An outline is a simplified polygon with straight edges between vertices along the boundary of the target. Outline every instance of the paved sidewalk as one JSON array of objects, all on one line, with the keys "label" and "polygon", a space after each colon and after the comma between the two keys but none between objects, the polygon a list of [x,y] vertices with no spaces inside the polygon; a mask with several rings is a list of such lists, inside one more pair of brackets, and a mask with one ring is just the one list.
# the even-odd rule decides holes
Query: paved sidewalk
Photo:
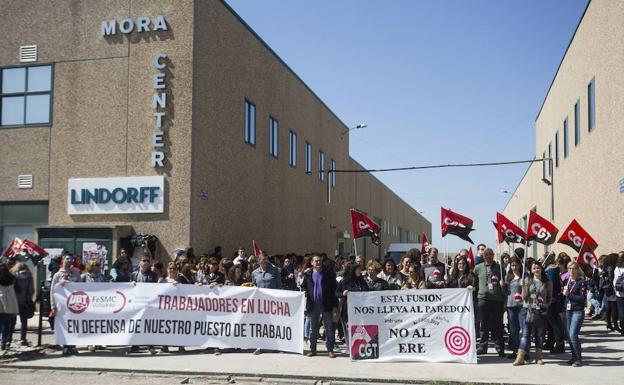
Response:
[{"label": "paved sidewalk", "polygon": [[[296,354],[278,353],[266,353],[256,356],[249,352],[224,353],[220,355],[204,354],[199,350],[190,350],[185,353],[160,353],[151,357],[147,352],[125,356],[119,348],[90,353],[82,349],[80,356],[64,357],[56,350],[38,359],[8,363],[0,367],[11,368],[86,370],[143,373],[179,374],[217,376],[255,376],[269,379],[330,380],[410,383],[428,381],[443,381],[481,383],[548,384],[566,385],[600,383],[600,385],[619,384],[624,383],[624,337],[614,332],[607,332],[604,322],[586,321],[581,335],[585,366],[580,368],[568,367],[565,363],[569,358],[569,354],[555,355],[546,354],[544,367],[531,364],[521,367],[513,367],[510,360],[498,358],[494,353],[481,357],[478,365],[417,363],[388,363],[352,362],[344,355],[332,360],[322,353],[316,357],[310,358]],[[47,334],[45,340],[50,341],[51,334]]]}]

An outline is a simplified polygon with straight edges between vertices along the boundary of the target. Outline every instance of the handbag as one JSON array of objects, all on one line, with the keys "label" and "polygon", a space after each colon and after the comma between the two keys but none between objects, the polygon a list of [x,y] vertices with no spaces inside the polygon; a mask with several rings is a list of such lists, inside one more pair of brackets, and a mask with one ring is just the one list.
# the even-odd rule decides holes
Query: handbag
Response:
[{"label": "handbag", "polygon": [[32,299],[28,299],[26,303],[23,306],[23,312],[26,316],[27,319],[29,319],[33,317],[35,312],[35,304],[33,300]]}]

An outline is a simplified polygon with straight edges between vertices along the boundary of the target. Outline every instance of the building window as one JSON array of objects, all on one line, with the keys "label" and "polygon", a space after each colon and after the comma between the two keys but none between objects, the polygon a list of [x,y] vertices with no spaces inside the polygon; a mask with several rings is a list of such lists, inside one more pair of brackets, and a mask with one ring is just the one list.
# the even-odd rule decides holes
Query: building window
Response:
[{"label": "building window", "polygon": [[558,168],[559,166],[559,131],[556,131],[555,136],[555,167]]},{"label": "building window", "polygon": [[312,173],[312,145],[308,142],[306,142],[306,161],[305,170],[306,174],[311,175]]},{"label": "building window", "polygon": [[324,163],[325,157],[324,152],[320,151],[319,152],[319,179],[322,183],[324,180]]},{"label": "building window", "polygon": [[277,158],[278,156],[278,121],[271,117],[269,120],[269,145],[270,155]]},{"label": "building window", "polygon": [[0,126],[51,124],[52,72],[52,65],[38,65],[40,66],[17,67],[5,68],[1,70],[0,82],[2,86],[0,96]]},{"label": "building window", "polygon": [[553,168],[552,166],[552,143],[549,143],[548,148],[548,156],[551,160],[549,163],[548,172],[549,179],[551,177],[552,177]]},{"label": "building window", "polygon": [[575,121],[574,126],[575,124],[574,132],[575,130],[575,136],[574,141],[576,147],[580,142],[581,137],[580,120],[580,101],[577,101],[574,107],[574,117]]},{"label": "building window", "polygon": [[[331,186],[332,188],[336,186],[336,174],[335,172],[331,172],[330,176],[330,180]],[[334,159],[331,159],[330,168],[331,166],[330,170],[335,171],[336,169],[336,163]]]},{"label": "building window", "polygon": [[[543,171],[543,178],[541,179],[546,179],[546,166],[547,162],[546,161],[542,161]],[[543,152],[543,154],[542,159],[546,159],[546,152]]]},{"label": "building window", "polygon": [[569,146],[568,125],[568,118],[566,117],[564,121],[563,128],[563,149],[564,159],[568,157],[569,151]]},{"label": "building window", "polygon": [[596,112],[595,105],[595,79],[592,79],[588,86],[588,131],[591,132],[595,127],[595,116]]},{"label": "building window", "polygon": [[297,162],[297,136],[295,132],[291,131],[289,131],[289,162],[290,166],[296,168]]},{"label": "building window", "polygon": [[254,104],[247,100],[245,100],[245,116],[244,137],[245,143],[255,146],[256,140],[256,108]]}]

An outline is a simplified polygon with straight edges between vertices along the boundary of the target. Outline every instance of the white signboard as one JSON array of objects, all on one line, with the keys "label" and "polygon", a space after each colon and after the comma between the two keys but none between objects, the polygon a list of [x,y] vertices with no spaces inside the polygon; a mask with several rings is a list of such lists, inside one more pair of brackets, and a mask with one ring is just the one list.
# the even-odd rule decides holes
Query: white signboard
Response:
[{"label": "white signboard", "polygon": [[164,213],[164,176],[143,176],[138,177],[97,178],[83,179],[68,179],[68,214],[72,215],[85,214],[121,214],[144,213]]},{"label": "white signboard", "polygon": [[349,343],[351,359],[355,361],[365,360],[378,361],[412,361],[477,363],[472,293],[465,289],[440,289],[436,290],[417,290],[348,292]]},{"label": "white signboard", "polygon": [[258,348],[299,353],[303,354],[303,328],[305,301],[303,292],[228,286],[211,289],[205,286],[159,283],[95,283],[69,283],[63,286],[57,284],[54,294],[57,311],[55,322],[55,342],[61,345],[142,345],[190,346],[254,349]]}]

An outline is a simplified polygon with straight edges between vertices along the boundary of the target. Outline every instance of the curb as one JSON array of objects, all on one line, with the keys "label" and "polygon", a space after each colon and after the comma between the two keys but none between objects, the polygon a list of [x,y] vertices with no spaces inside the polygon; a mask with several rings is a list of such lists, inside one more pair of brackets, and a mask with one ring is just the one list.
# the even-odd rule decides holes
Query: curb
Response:
[{"label": "curb", "polygon": [[422,380],[371,378],[312,376],[277,374],[257,375],[251,375],[247,373],[224,373],[197,371],[153,370],[138,369],[86,368],[57,366],[51,367],[42,367],[34,365],[13,365],[0,363],[0,372],[4,369],[48,371],[61,371],[91,373],[98,375],[105,373],[135,375],[139,374],[151,376],[172,376],[199,377],[210,380],[227,381],[231,383],[240,381],[255,382],[262,382],[304,385],[351,385],[364,383],[369,385],[382,384],[413,385],[435,384],[454,385],[464,384],[479,385],[526,385],[524,384],[515,384],[484,382],[436,380]]}]

